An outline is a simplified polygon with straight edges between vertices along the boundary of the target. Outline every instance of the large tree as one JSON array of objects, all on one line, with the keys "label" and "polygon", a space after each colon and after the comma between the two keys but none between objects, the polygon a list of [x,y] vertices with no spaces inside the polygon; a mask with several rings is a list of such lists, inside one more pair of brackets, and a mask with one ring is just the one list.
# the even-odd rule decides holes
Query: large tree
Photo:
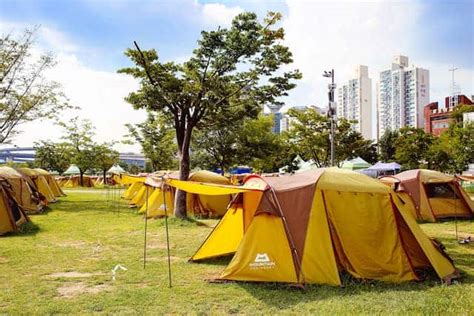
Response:
[{"label": "large tree", "polygon": [[[174,62],[161,62],[155,50],[141,51],[137,44],[135,49],[127,49],[126,54],[136,66],[119,70],[141,80],[141,86],[139,90],[130,94],[126,99],[136,108],[142,108],[163,113],[173,124],[175,131],[178,148],[180,179],[186,180],[190,172],[190,148],[192,135],[195,128],[204,125],[212,124],[223,111],[235,106],[243,106],[249,114],[269,103],[281,104],[278,98],[294,87],[293,79],[298,79],[302,76],[299,71],[281,71],[279,67],[289,64],[293,61],[291,52],[283,44],[284,30],[276,25],[282,14],[270,12],[261,24],[255,13],[240,13],[233,20],[230,28],[219,28],[214,31],[202,31],[198,44],[189,60],[181,64]],[[185,192],[178,191],[176,198],[175,216],[186,217],[186,197]]]},{"label": "large tree", "polygon": [[49,141],[40,141],[35,143],[35,164],[40,167],[49,170],[57,171],[60,174],[67,170],[67,169],[71,163],[72,155],[71,148],[68,143],[60,142],[62,143],[56,143]]},{"label": "large tree", "polygon": [[174,132],[166,117],[159,113],[156,114],[149,112],[147,118],[144,122],[135,125],[129,124],[125,124],[129,131],[127,137],[136,143],[140,144],[142,151],[146,158],[150,161],[153,171],[173,169],[177,167],[176,156],[177,147],[174,138]]},{"label": "large tree", "polygon": [[[312,159],[317,167],[326,167],[330,166],[330,141],[329,137],[330,131],[330,122],[329,118],[318,113],[315,108],[310,107],[304,111],[290,109],[288,113],[292,120],[290,128],[288,132],[288,138],[293,145],[296,152],[305,160]],[[337,123],[335,137],[335,161],[338,166],[342,161],[359,156],[372,163],[376,160],[376,154],[375,145],[369,140],[365,140],[359,132],[352,130],[351,126],[352,122],[345,119],[339,119]]]},{"label": "large tree", "polygon": [[22,35],[18,36],[8,34],[0,38],[0,144],[8,142],[13,137],[20,132],[19,125],[30,121],[48,118],[55,118],[63,110],[70,107],[65,100],[58,83],[46,79],[45,72],[53,67],[55,63],[53,56],[49,54],[45,54],[35,57],[33,53],[34,47],[34,36],[37,29],[25,30]]}]

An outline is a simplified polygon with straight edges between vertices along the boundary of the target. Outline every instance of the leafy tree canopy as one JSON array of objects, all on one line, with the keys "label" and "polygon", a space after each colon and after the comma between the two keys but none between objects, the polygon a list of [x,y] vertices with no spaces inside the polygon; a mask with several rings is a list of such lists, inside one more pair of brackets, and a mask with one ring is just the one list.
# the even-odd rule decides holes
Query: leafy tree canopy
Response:
[{"label": "leafy tree canopy", "polygon": [[71,108],[60,89],[59,83],[45,79],[45,72],[55,65],[54,57],[50,54],[44,54],[36,58],[32,53],[34,46],[34,35],[38,28],[26,30],[20,35],[8,34],[0,37],[0,144],[8,142],[21,131],[17,128],[22,124],[30,121],[48,118],[57,118],[62,110]]},{"label": "leafy tree canopy", "polygon": [[[194,128],[215,123],[217,118],[226,117],[225,112],[234,107],[241,107],[246,114],[256,116],[265,104],[281,104],[279,97],[287,95],[287,91],[295,87],[294,80],[302,77],[298,70],[280,71],[281,66],[293,63],[292,55],[288,47],[281,44],[284,39],[284,30],[276,25],[282,14],[270,12],[261,23],[255,13],[245,12],[236,16],[229,28],[219,28],[213,31],[202,31],[197,47],[188,61],[181,63],[161,61],[156,50],[127,49],[126,54],[136,66],[118,70],[141,80],[141,85],[139,90],[130,94],[126,100],[136,108],[144,108],[162,113],[172,122],[176,136],[181,180],[188,179],[190,168],[189,149]],[[176,201],[175,216],[186,217],[186,198],[184,192],[178,192]]]}]

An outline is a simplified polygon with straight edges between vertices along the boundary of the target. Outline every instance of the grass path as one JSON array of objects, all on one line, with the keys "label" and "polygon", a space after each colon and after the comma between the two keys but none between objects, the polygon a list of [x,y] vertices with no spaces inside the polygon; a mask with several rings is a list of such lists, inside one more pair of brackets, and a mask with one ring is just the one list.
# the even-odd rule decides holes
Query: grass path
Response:
[{"label": "grass path", "polygon": [[[173,288],[168,289],[166,251],[163,220],[149,220],[148,251],[147,268],[143,269],[143,219],[122,203],[120,209],[106,200],[107,195],[93,190],[71,190],[65,198],[53,205],[48,213],[31,217],[40,230],[24,235],[13,235],[0,237],[0,313],[15,314],[88,313],[96,312],[111,313],[187,313],[198,314],[259,313],[263,314],[284,313],[302,314],[317,313],[321,314],[376,313],[410,314],[417,313],[438,314],[447,312],[453,314],[474,314],[474,243],[460,246],[454,239],[454,223],[422,224],[423,229],[430,235],[439,238],[464,274],[463,283],[450,286],[440,285],[437,280],[396,284],[377,282],[347,284],[343,287],[309,286],[306,291],[299,291],[281,285],[240,283],[210,284],[204,280],[218,275],[228,261],[224,259],[205,264],[193,264],[186,262],[211,230],[216,221],[211,220],[203,221],[204,226],[172,220],[170,224]],[[474,221],[457,223],[461,234],[474,234]],[[112,282],[111,269],[119,263],[129,270],[117,272],[116,280]]]}]

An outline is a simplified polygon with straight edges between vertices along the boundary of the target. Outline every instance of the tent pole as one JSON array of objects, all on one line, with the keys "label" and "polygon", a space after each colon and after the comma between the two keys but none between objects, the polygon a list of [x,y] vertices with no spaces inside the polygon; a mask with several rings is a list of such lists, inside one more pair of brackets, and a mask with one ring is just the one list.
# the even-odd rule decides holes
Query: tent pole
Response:
[{"label": "tent pole", "polygon": [[144,239],[144,243],[143,262],[143,267],[145,270],[146,266],[146,258],[147,240],[147,228],[148,210],[148,186],[146,186],[146,195],[145,214],[145,222]]},{"label": "tent pole", "polygon": [[458,235],[457,215],[457,209],[456,192],[456,186],[454,183],[453,187],[454,203],[454,209],[455,227],[455,231],[456,241],[459,242]]},{"label": "tent pole", "polygon": [[167,244],[168,267],[168,272],[169,288],[173,287],[172,286],[171,266],[170,259],[170,255],[169,238],[168,221],[167,206],[166,201],[165,190],[164,177],[162,177],[162,189],[161,187],[163,197],[165,216],[166,238]]}]

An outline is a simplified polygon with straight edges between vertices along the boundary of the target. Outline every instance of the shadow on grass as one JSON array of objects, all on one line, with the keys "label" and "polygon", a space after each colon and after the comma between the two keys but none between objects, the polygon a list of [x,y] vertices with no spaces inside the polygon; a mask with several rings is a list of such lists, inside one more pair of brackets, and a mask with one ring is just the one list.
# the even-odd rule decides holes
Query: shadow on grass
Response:
[{"label": "shadow on grass", "polygon": [[319,285],[313,284],[307,285],[303,288],[297,286],[279,283],[235,282],[242,288],[255,298],[269,306],[272,306],[284,310],[290,308],[294,305],[314,301],[320,301],[337,297],[341,297],[360,295],[367,293],[401,292],[424,291],[437,286],[442,286],[439,280],[431,277],[424,281],[414,281],[402,283],[393,283],[370,280],[358,280],[346,275],[341,277],[342,286]]},{"label": "shadow on grass", "polygon": [[30,221],[29,221],[20,226],[19,230],[15,232],[10,232],[0,236],[0,239],[3,238],[9,237],[10,238],[18,237],[33,236],[37,234],[40,230],[40,227],[36,224]]}]

